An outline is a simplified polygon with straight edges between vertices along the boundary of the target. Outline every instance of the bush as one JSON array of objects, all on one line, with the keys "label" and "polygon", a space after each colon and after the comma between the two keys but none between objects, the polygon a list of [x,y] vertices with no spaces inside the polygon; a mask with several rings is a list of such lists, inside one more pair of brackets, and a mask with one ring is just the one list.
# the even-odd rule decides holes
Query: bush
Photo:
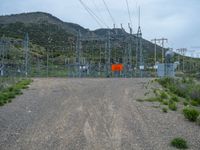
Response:
[{"label": "bush", "polygon": [[173,84],[174,83],[174,79],[172,78],[161,78],[163,79],[159,79],[158,81],[163,87],[167,88],[168,86]]},{"label": "bush", "polygon": [[193,106],[198,106],[199,104],[197,101],[193,100],[189,103]]},{"label": "bush", "polygon": [[161,109],[163,110],[162,111],[165,113],[169,112],[167,111],[169,110],[165,107]]},{"label": "bush", "polygon": [[200,86],[198,85],[196,86],[195,86],[191,89],[189,93],[189,97],[193,100],[194,100],[200,104]]},{"label": "bush", "polygon": [[186,101],[183,102],[184,106],[188,106],[190,104]]},{"label": "bush", "polygon": [[190,85],[182,83],[178,83],[176,86],[176,89],[175,94],[179,95],[178,96],[186,98],[188,94],[188,90],[190,89]]},{"label": "bush", "polygon": [[4,102],[2,101],[0,101],[0,106],[3,106],[4,104]]},{"label": "bush", "polygon": [[161,92],[160,97],[163,99],[167,99],[168,97],[168,96],[165,92]]},{"label": "bush", "polygon": [[200,114],[199,116],[196,121],[197,121],[197,124],[200,125]]},{"label": "bush", "polygon": [[184,108],[183,111],[183,113],[185,117],[186,118],[190,121],[195,122],[197,119],[199,115],[199,112],[195,109],[191,108],[187,107],[189,108]]},{"label": "bush", "polygon": [[177,104],[174,102],[169,102],[168,106],[170,110],[175,111],[177,110]]},{"label": "bush", "polygon": [[179,100],[177,96],[173,95],[171,98],[171,100],[175,102],[179,102]]},{"label": "bush", "polygon": [[171,141],[171,145],[176,148],[181,149],[187,149],[188,148],[186,140],[182,139],[184,138],[177,137],[179,138],[175,138]]},{"label": "bush", "polygon": [[164,100],[166,101],[163,101],[163,105],[168,105],[168,101]]}]

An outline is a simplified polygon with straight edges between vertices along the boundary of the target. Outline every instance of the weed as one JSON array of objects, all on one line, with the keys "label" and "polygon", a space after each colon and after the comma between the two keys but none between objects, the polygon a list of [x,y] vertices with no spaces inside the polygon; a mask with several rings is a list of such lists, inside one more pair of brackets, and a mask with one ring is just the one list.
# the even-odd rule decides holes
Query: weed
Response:
[{"label": "weed", "polygon": [[179,102],[179,100],[177,96],[175,95],[174,94],[171,98],[171,100],[175,102]]},{"label": "weed", "polygon": [[164,100],[166,101],[163,101],[163,105],[168,105],[168,101]]},{"label": "weed", "polygon": [[193,106],[198,106],[199,104],[197,101],[193,100],[189,103]]},{"label": "weed", "polygon": [[163,91],[162,93],[161,91],[160,97],[163,99],[167,99],[168,97],[168,95]]},{"label": "weed", "polygon": [[140,102],[144,102],[145,100],[140,99],[136,99],[136,101]]},{"label": "weed", "polygon": [[187,141],[182,138],[178,137],[179,138],[175,138],[171,141],[171,145],[176,148],[181,149],[187,149],[188,148]]},{"label": "weed", "polygon": [[163,100],[159,97],[151,97],[153,98],[149,98],[144,101],[153,102],[161,102]]},{"label": "weed", "polygon": [[184,106],[188,106],[190,104],[186,101],[183,102]]},{"label": "weed", "polygon": [[200,115],[199,115],[196,121],[199,126],[200,126]]},{"label": "weed", "polygon": [[161,109],[163,110],[162,111],[165,113],[169,112],[167,111],[169,110],[165,107]]},{"label": "weed", "polygon": [[175,111],[177,110],[177,104],[174,102],[169,102],[168,106],[170,110]]},{"label": "weed", "polygon": [[4,102],[2,101],[0,101],[0,106],[3,106],[4,104]]}]

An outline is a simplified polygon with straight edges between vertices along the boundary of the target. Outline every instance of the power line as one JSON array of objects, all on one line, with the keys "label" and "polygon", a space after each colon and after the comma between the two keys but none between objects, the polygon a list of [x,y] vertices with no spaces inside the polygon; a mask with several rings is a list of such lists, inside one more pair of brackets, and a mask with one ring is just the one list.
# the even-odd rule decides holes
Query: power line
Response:
[{"label": "power line", "polygon": [[92,17],[97,23],[101,28],[102,26],[102,24],[106,26],[107,28],[108,26],[104,23],[103,22],[91,9],[81,0],[79,0],[79,1],[85,9]]},{"label": "power line", "polygon": [[95,1],[96,0],[92,0],[92,2],[96,10],[97,12],[98,10],[99,15],[99,19],[100,17],[102,22],[108,29],[109,27],[105,22],[101,14],[101,12]]},{"label": "power line", "polygon": [[130,9],[129,5],[128,0],[126,0],[127,10],[128,10],[129,20],[131,25],[131,29],[133,26],[130,12]]},{"label": "power line", "polygon": [[114,18],[111,13],[105,1],[106,0],[102,0],[107,11],[114,25],[115,23],[115,22]]},{"label": "power line", "polygon": [[79,0],[79,1],[85,9],[92,17],[97,23],[100,27],[102,27],[101,23],[99,21],[92,12],[84,3],[82,0]]}]

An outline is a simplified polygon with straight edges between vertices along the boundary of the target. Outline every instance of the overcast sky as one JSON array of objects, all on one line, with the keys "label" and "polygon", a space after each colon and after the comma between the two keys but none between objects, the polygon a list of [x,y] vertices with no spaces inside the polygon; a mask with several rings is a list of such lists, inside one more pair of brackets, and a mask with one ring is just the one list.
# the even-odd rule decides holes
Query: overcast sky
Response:
[{"label": "overcast sky", "polygon": [[[130,8],[130,12],[131,18],[133,25],[133,31],[136,32],[138,24],[138,6],[142,7],[141,8],[141,24],[143,35],[143,37],[149,40],[156,38],[160,38],[164,37],[169,39],[169,41],[166,45],[166,47],[171,47],[175,49],[185,47],[192,51],[194,51],[200,54],[200,0],[127,0]],[[97,23],[84,8],[78,0],[1,0],[0,9],[0,14],[3,15],[20,13],[27,12],[41,11],[45,12],[50,13],[55,16],[66,22],[71,22],[79,24],[84,27],[93,30],[101,27]],[[122,22],[125,29],[128,31],[128,25],[129,19],[127,7],[126,0],[105,0],[111,13],[118,28]],[[113,22],[111,18],[106,10],[103,0],[82,0],[102,21],[110,27],[113,27]]]}]

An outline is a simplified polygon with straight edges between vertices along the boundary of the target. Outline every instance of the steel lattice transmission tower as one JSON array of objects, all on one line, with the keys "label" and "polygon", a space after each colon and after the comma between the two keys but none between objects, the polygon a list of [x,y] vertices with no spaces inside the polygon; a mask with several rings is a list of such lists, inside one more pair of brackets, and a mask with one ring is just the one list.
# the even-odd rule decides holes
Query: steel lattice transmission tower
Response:
[{"label": "steel lattice transmission tower", "polygon": [[144,68],[143,69],[144,65],[143,51],[142,44],[142,33],[140,23],[140,6],[139,8],[139,19],[138,23],[139,22],[138,26],[138,30],[136,35],[137,39],[136,50],[136,70],[140,69],[138,70],[143,70]]}]

